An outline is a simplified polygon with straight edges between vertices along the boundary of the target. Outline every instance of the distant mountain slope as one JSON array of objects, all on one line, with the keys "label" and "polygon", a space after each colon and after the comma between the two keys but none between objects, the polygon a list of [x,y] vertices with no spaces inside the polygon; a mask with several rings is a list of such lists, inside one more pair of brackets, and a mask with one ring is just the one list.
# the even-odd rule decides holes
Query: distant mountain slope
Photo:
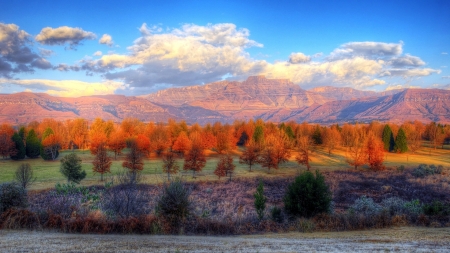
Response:
[{"label": "distant mountain slope", "polygon": [[[322,105],[316,105],[306,108],[297,110],[293,110],[288,113],[284,112],[277,112],[270,115],[270,119],[274,121],[287,121],[291,120],[299,122],[305,121],[321,123],[346,122],[353,121],[369,122],[373,120],[397,122],[403,122],[407,120],[417,120],[425,122],[434,121],[444,122],[446,123],[450,122],[450,91],[435,89],[408,89],[396,94],[387,96],[366,98],[355,100],[345,100],[328,102]],[[264,114],[259,117],[265,118],[269,114]]]},{"label": "distant mountain slope", "polygon": [[403,91],[403,89],[399,89],[381,92],[357,90],[349,87],[341,87],[325,86],[313,88],[307,91],[316,93],[322,96],[331,100],[353,100],[368,97],[379,97],[388,95],[392,95]]},{"label": "distant mountain slope", "polygon": [[[166,121],[170,118],[178,120],[184,119],[191,123],[197,122],[204,123],[203,119],[213,121],[224,121],[227,119],[220,114],[201,108],[197,108],[189,106],[176,110],[172,110],[166,106],[161,106],[154,104],[147,100],[141,98],[118,95],[93,96],[73,98],[53,97],[48,94],[23,92],[24,93],[8,94],[0,95],[0,122],[8,122],[18,124],[28,123],[35,120],[39,121],[45,118],[53,118],[59,120],[63,120],[77,118],[84,118],[90,120],[100,117],[106,120],[112,120],[118,122],[128,117],[133,117],[145,121]],[[190,118],[189,114],[183,113],[183,110],[200,111]]]},{"label": "distant mountain slope", "polygon": [[237,119],[246,120],[259,118],[276,122],[286,121],[328,123],[357,121],[366,122],[374,120],[400,122],[407,120],[419,120],[424,122],[435,121],[450,123],[450,90],[434,89],[413,89],[399,90],[380,93],[344,88],[323,87],[307,91],[284,79],[268,79],[262,76],[255,76],[241,82],[222,81],[205,85],[168,89],[140,97],[130,97],[119,95],[91,96],[72,98],[53,97],[42,93],[32,93],[0,94],[0,121],[21,124],[45,118],[63,120],[81,117],[92,121],[97,117],[118,122],[130,116],[145,121],[166,121],[170,118],[178,120],[184,119],[189,123],[197,122],[201,124],[218,121],[225,122],[232,122]]}]

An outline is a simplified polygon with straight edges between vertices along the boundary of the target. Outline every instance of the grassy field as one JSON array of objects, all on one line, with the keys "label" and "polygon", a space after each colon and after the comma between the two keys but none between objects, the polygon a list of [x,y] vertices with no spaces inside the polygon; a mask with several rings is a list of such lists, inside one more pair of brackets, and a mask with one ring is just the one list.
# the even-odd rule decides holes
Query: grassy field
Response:
[{"label": "grassy field", "polygon": [[[5,182],[13,180],[16,168],[22,163],[29,163],[34,170],[37,181],[31,188],[36,190],[49,188],[54,186],[57,182],[65,183],[65,179],[59,171],[60,163],[60,159],[69,153],[74,152],[81,157],[83,169],[87,172],[87,177],[81,182],[84,186],[101,184],[99,175],[94,175],[92,171],[92,163],[94,156],[92,156],[88,150],[82,150],[70,151],[66,150],[61,152],[57,160],[53,161],[45,161],[40,158],[34,159],[27,159],[20,161],[4,160],[0,160],[0,182]],[[443,147],[446,149],[436,149],[424,147],[416,153],[418,154],[402,154],[386,153],[384,165],[389,169],[394,169],[399,166],[412,167],[416,166],[422,163],[440,165],[450,168],[450,152],[449,147]],[[239,164],[238,161],[241,150],[236,150],[233,154],[236,167],[234,177],[273,177],[291,175],[295,175],[301,170],[306,169],[302,166],[298,165],[295,161],[296,152],[292,153],[290,161],[281,165],[279,170],[272,170],[269,172],[258,165],[254,166],[253,171],[249,172],[247,166]],[[342,148],[335,151],[330,155],[323,149],[319,149],[315,150],[312,156],[311,164],[313,170],[318,169],[322,171],[331,170],[345,170],[352,169],[346,162],[346,149]],[[189,181],[192,180],[213,181],[218,179],[213,172],[220,156],[213,151],[207,151],[207,163],[202,172],[198,173],[196,179],[192,179],[191,172],[182,171],[183,160],[179,158],[180,172],[178,175]],[[161,170],[162,160],[152,155],[151,159],[146,159],[143,172],[143,181],[147,183],[156,184],[164,182],[167,176]],[[116,173],[122,169],[122,163],[128,150],[124,150],[124,154],[118,156],[117,160],[114,160],[111,169],[111,175]],[[362,170],[368,168],[363,166]]]}]

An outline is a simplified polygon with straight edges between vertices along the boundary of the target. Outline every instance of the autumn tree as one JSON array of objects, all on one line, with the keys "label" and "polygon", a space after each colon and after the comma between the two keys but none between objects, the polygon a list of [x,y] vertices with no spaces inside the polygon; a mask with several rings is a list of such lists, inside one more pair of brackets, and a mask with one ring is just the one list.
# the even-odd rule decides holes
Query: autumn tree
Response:
[{"label": "autumn tree", "polygon": [[341,142],[341,135],[339,131],[334,127],[330,128],[325,128],[323,132],[323,143],[326,148],[328,151],[329,155],[331,155],[331,152],[338,147]]},{"label": "autumn tree", "polygon": [[365,164],[367,160],[366,158],[365,141],[365,135],[362,133],[357,133],[356,135],[355,133],[355,138],[352,145],[347,153],[347,157],[346,161],[349,165],[354,166],[355,170],[356,169],[360,166]]},{"label": "autumn tree", "polygon": [[404,153],[408,151],[407,138],[404,130],[402,129],[404,128],[400,128],[397,135],[395,139],[395,144],[394,148],[395,152]]},{"label": "autumn tree", "polygon": [[249,166],[249,170],[251,173],[252,169],[252,166],[258,163],[260,148],[259,150],[259,145],[256,144],[251,140],[245,150],[244,150],[239,158],[239,163],[241,164],[245,164]]},{"label": "autumn tree", "polygon": [[90,147],[89,147],[91,155],[96,155],[100,146],[105,146],[107,142],[107,138],[105,134],[101,132],[99,132],[94,135],[93,133],[90,137]]},{"label": "autumn tree", "polygon": [[25,158],[25,154],[26,152],[23,140],[21,136],[20,136],[17,132],[13,134],[12,139],[12,140],[14,144],[14,150],[10,155],[11,159],[16,160],[21,160]]},{"label": "autumn tree", "polygon": [[306,167],[308,171],[309,171],[311,167],[310,164],[310,158],[311,148],[313,144],[313,141],[308,135],[298,136],[296,147],[298,154],[295,158],[297,162],[301,165],[307,166]]},{"label": "autumn tree", "polygon": [[401,127],[405,132],[407,143],[408,151],[409,149],[412,153],[416,153],[417,150],[422,146],[422,142],[423,142],[422,138],[424,131],[425,128],[421,122],[417,121],[413,122],[415,123],[405,122]]},{"label": "autumn tree", "polygon": [[41,157],[45,160],[55,160],[59,155],[59,151],[61,148],[61,137],[56,134],[55,134],[51,128],[47,128],[44,132],[43,134],[41,147],[40,151]]},{"label": "autumn tree", "polygon": [[143,134],[139,134],[136,139],[136,143],[138,148],[142,153],[146,154],[149,158],[152,150],[152,146],[150,142],[150,140],[147,136]]},{"label": "autumn tree", "polygon": [[105,143],[102,143],[97,146],[96,155],[92,163],[93,163],[93,172],[95,173],[99,173],[101,177],[101,181],[103,181],[103,175],[106,173],[110,173],[110,168],[112,164],[111,157],[107,154],[107,150],[105,146]]},{"label": "autumn tree", "polygon": [[122,164],[122,167],[127,168],[131,174],[132,176],[132,182],[133,180],[134,182],[137,177],[137,173],[143,170],[144,162],[143,164],[143,159],[145,155],[138,147],[136,141],[132,141],[130,144],[130,151],[126,156],[125,160]]},{"label": "autumn tree", "polygon": [[154,130],[150,139],[151,142],[153,146],[153,148],[157,155],[159,156],[170,146],[171,142],[170,137],[163,124],[162,123],[158,123]]},{"label": "autumn tree", "polygon": [[68,129],[71,141],[78,149],[82,149],[86,148],[86,146],[88,138],[88,123],[85,119],[79,118],[69,122],[69,129]]},{"label": "autumn tree", "polygon": [[259,157],[258,162],[263,168],[267,168],[270,171],[271,168],[278,169],[280,164],[288,161],[289,157],[290,157],[289,142],[286,136],[283,131],[277,131],[276,135],[272,134],[267,137],[265,141],[265,146],[261,153]]},{"label": "autumn tree", "polygon": [[379,139],[372,133],[368,137],[366,141],[366,148],[365,152],[367,157],[367,162],[372,170],[383,170],[384,168],[383,164],[384,158],[384,143]]},{"label": "autumn tree", "polygon": [[342,145],[348,148],[352,146],[355,136],[355,127],[349,124],[344,124],[341,131],[341,137]]},{"label": "autumn tree", "polygon": [[427,139],[429,140],[431,144],[434,148],[435,149],[440,145],[442,144],[445,138],[444,132],[443,130],[443,126],[434,122],[430,122],[426,127],[426,131],[425,131]]},{"label": "autumn tree", "polygon": [[[201,140],[201,148],[204,149],[211,149],[217,146],[217,139],[215,135],[210,131],[206,130],[207,131],[203,131],[199,136]],[[195,136],[195,134],[192,135]],[[194,141],[193,139],[192,141]]]},{"label": "autumn tree", "polygon": [[60,172],[67,178],[68,182],[73,182],[79,184],[81,180],[82,180],[86,177],[86,173],[82,168],[82,159],[78,157],[76,153],[70,153],[61,159]]},{"label": "autumn tree", "polygon": [[0,155],[5,159],[10,156],[15,154],[15,144],[12,139],[13,133],[14,135],[14,130],[11,126],[6,124],[2,124],[1,126],[0,124]]},{"label": "autumn tree", "polygon": [[214,172],[214,174],[218,176],[220,181],[220,178],[225,176],[229,176],[229,181],[231,181],[232,174],[235,168],[235,166],[233,163],[233,159],[231,155],[230,154],[226,154],[226,155],[221,156]]},{"label": "autumn tree", "polygon": [[109,149],[114,152],[114,156],[116,160],[117,159],[117,155],[121,154],[121,152],[126,146],[125,139],[123,133],[119,130],[115,130],[117,131],[112,132],[109,139],[107,143]]},{"label": "autumn tree", "polygon": [[169,182],[170,180],[170,175],[178,173],[179,169],[179,165],[177,164],[175,158],[175,154],[171,151],[167,151],[169,152],[165,152],[162,158],[163,163],[162,170],[163,168],[163,172],[167,173],[168,179]]},{"label": "autumn tree", "polygon": [[389,151],[389,152],[393,151],[395,143],[394,136],[390,126],[387,124],[386,124],[383,130],[382,141],[383,139],[384,146],[384,150]]},{"label": "autumn tree", "polygon": [[204,152],[199,142],[194,142],[191,148],[187,154],[185,155],[184,162],[183,170],[187,170],[185,171],[191,170],[193,174],[193,178],[195,178],[195,172],[201,171],[206,164],[206,160]]},{"label": "autumn tree", "polygon": [[185,131],[182,131],[178,136],[174,143],[173,147],[172,145],[172,150],[177,152],[183,155],[189,150],[191,145],[191,141],[188,137]]},{"label": "autumn tree", "polygon": [[30,158],[35,158],[39,157],[40,153],[40,148],[41,144],[33,128],[28,133],[27,137],[26,138],[26,156]]}]

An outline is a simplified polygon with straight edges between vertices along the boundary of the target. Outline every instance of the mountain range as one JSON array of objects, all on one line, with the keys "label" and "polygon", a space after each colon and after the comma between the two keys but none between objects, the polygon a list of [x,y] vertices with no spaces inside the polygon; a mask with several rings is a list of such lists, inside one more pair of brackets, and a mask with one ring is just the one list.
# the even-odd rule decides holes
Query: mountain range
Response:
[{"label": "mountain range", "polygon": [[138,118],[143,121],[166,121],[170,118],[177,120],[183,119],[190,123],[197,122],[201,124],[218,121],[230,123],[237,119],[244,120],[259,118],[276,122],[286,121],[307,122],[326,124],[360,121],[367,122],[372,120],[398,122],[409,120],[418,120],[424,122],[437,121],[450,124],[450,91],[439,89],[411,89],[393,90],[384,92],[364,91],[354,89],[327,86],[305,90],[286,79],[268,79],[263,76],[252,76],[243,82],[233,81],[222,81],[201,85],[166,89],[150,94],[137,97],[118,95],[87,96],[74,98],[50,96],[44,93],[34,93],[26,92],[11,94],[0,94],[0,121],[16,124],[24,124],[45,118],[53,118],[59,120],[73,119],[79,117],[92,120],[97,117],[118,122],[128,117]]}]

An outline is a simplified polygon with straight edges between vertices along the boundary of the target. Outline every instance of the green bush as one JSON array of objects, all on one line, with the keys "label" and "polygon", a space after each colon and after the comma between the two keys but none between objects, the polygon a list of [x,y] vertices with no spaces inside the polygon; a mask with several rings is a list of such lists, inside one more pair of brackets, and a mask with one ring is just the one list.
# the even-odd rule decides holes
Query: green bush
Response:
[{"label": "green bush", "polygon": [[446,216],[450,215],[450,205],[436,200],[437,201],[434,201],[430,204],[426,204],[423,206],[423,210],[424,214],[432,216]]},{"label": "green bush", "polygon": [[81,158],[78,157],[76,153],[72,153],[67,155],[61,159],[60,172],[67,178],[68,182],[74,182],[78,184],[83,179],[86,177],[86,173],[82,168],[81,162],[82,162]]},{"label": "green bush", "polygon": [[7,210],[11,208],[21,208],[26,207],[27,203],[27,193],[25,189],[19,185],[15,183],[2,183],[4,184],[0,184],[0,213],[2,213]]},{"label": "green bush", "polygon": [[420,164],[419,167],[415,168],[412,173],[413,176],[420,178],[422,178],[429,175],[440,174],[442,173],[443,167],[442,165],[437,166],[437,167],[434,165]]},{"label": "green bush", "polygon": [[289,214],[294,216],[311,217],[320,213],[327,213],[330,211],[331,201],[331,193],[328,186],[326,185],[324,176],[317,171],[316,171],[315,175],[309,171],[307,171],[296,177],[294,182],[288,186],[284,199],[285,210]]},{"label": "green bush", "polygon": [[159,199],[157,205],[157,213],[171,221],[176,222],[181,220],[189,215],[191,208],[190,193],[192,192],[179,180],[175,180],[166,185],[165,185],[162,196]]},{"label": "green bush", "polygon": [[273,208],[272,206],[271,213],[271,219],[276,222],[279,223],[281,223],[283,220],[282,212],[281,208],[280,208],[276,206],[274,206]]},{"label": "green bush", "polygon": [[255,194],[254,193],[254,197],[255,199],[254,204],[258,217],[259,220],[262,220],[264,216],[264,212],[265,208],[266,198],[264,195],[263,183],[261,179],[260,181]]}]

